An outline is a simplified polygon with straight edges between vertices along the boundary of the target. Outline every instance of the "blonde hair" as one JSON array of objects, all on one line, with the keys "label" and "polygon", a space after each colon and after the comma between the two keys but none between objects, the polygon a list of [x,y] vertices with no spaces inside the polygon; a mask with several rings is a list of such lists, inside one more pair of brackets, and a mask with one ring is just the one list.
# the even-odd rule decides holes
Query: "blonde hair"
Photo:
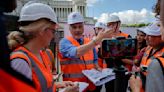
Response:
[{"label": "blonde hair", "polygon": [[35,35],[39,33],[39,31],[43,31],[46,30],[47,27],[51,26],[52,23],[46,19],[39,19],[39,20],[32,22],[29,24],[24,26],[20,26],[19,29],[21,31],[14,31],[9,34],[7,38],[8,38],[8,43],[11,50],[12,48],[12,50],[19,46],[27,43],[38,35]]}]

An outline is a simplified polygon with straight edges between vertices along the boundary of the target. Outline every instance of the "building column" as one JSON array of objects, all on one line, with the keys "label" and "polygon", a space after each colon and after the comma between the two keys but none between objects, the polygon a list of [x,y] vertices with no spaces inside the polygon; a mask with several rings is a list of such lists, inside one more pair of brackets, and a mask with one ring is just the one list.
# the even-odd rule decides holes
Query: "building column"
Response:
[{"label": "building column", "polygon": [[65,8],[65,19],[68,13],[68,8]]},{"label": "building column", "polygon": [[59,17],[59,8],[56,8],[57,17]]},{"label": "building column", "polygon": [[84,15],[86,18],[86,8],[87,7],[83,6],[84,11]]},{"label": "building column", "polygon": [[63,15],[62,12],[62,8],[60,8],[61,12],[61,19]]},{"label": "building column", "polygon": [[62,18],[64,17],[64,8],[61,8]]},{"label": "building column", "polygon": [[81,11],[83,16],[84,16],[83,7],[82,5],[81,7]]},{"label": "building column", "polygon": [[59,18],[61,18],[61,8],[59,8]]},{"label": "building column", "polygon": [[65,12],[66,14],[65,8],[63,8],[63,19],[65,16]]},{"label": "building column", "polygon": [[65,18],[65,14],[66,12],[65,8],[63,8],[63,18]]},{"label": "building column", "polygon": [[66,19],[69,14],[69,8],[66,8],[66,15],[65,15],[66,17]]}]

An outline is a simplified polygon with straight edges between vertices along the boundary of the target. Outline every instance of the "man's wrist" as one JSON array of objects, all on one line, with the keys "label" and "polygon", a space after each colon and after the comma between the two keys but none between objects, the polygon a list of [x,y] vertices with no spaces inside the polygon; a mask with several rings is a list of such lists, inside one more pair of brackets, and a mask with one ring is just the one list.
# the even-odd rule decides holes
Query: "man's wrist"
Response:
[{"label": "man's wrist", "polygon": [[97,37],[93,39],[92,42],[96,45],[97,45],[101,42]]},{"label": "man's wrist", "polygon": [[94,45],[98,45],[98,44],[94,38],[92,41],[94,44]]}]

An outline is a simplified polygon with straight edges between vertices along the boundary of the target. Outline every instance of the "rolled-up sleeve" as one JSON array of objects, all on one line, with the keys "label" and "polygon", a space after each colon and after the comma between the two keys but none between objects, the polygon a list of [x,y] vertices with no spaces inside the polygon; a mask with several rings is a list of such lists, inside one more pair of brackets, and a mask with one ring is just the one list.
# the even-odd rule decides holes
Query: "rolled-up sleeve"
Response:
[{"label": "rolled-up sleeve", "polygon": [[[60,53],[64,56],[62,57],[73,58],[80,58],[76,55],[77,51],[77,47],[73,45],[70,41],[65,38],[64,38],[60,41],[59,45],[59,49]],[[94,61],[92,62],[97,63],[98,63],[98,56],[95,48],[93,49],[94,57]]]},{"label": "rolled-up sleeve", "polygon": [[60,41],[59,45],[59,49],[60,53],[64,56],[63,57],[73,58],[77,58],[76,51],[77,53],[77,47],[73,45],[72,44],[70,41],[65,38],[64,38]]}]

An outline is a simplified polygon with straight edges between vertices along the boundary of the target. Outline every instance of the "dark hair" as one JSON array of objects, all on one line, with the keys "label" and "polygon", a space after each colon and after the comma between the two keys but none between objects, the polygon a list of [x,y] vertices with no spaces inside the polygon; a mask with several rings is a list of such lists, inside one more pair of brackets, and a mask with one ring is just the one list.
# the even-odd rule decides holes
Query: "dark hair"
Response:
[{"label": "dark hair", "polygon": [[141,46],[139,48],[140,50],[145,47],[147,46],[146,41],[145,39],[141,44]]},{"label": "dark hair", "polygon": [[[138,49],[140,49],[140,50],[145,47],[147,46],[146,40],[144,39],[142,43],[140,45]],[[137,32],[142,32],[146,37],[146,33],[143,32],[138,29],[137,28]]]},{"label": "dark hair", "polygon": [[161,0],[157,0],[156,4],[153,6],[153,13],[154,11],[156,18],[159,14],[160,16],[160,6]]},{"label": "dark hair", "polygon": [[3,12],[11,12],[15,9],[17,4],[16,5],[16,0],[1,0],[0,6],[0,10]]},{"label": "dark hair", "polygon": [[35,21],[21,21],[20,23],[19,21],[19,26],[26,26],[32,23],[33,22]]},{"label": "dark hair", "polygon": [[138,29],[137,28],[137,32],[140,32],[144,34],[145,35],[147,34],[142,31]]}]

